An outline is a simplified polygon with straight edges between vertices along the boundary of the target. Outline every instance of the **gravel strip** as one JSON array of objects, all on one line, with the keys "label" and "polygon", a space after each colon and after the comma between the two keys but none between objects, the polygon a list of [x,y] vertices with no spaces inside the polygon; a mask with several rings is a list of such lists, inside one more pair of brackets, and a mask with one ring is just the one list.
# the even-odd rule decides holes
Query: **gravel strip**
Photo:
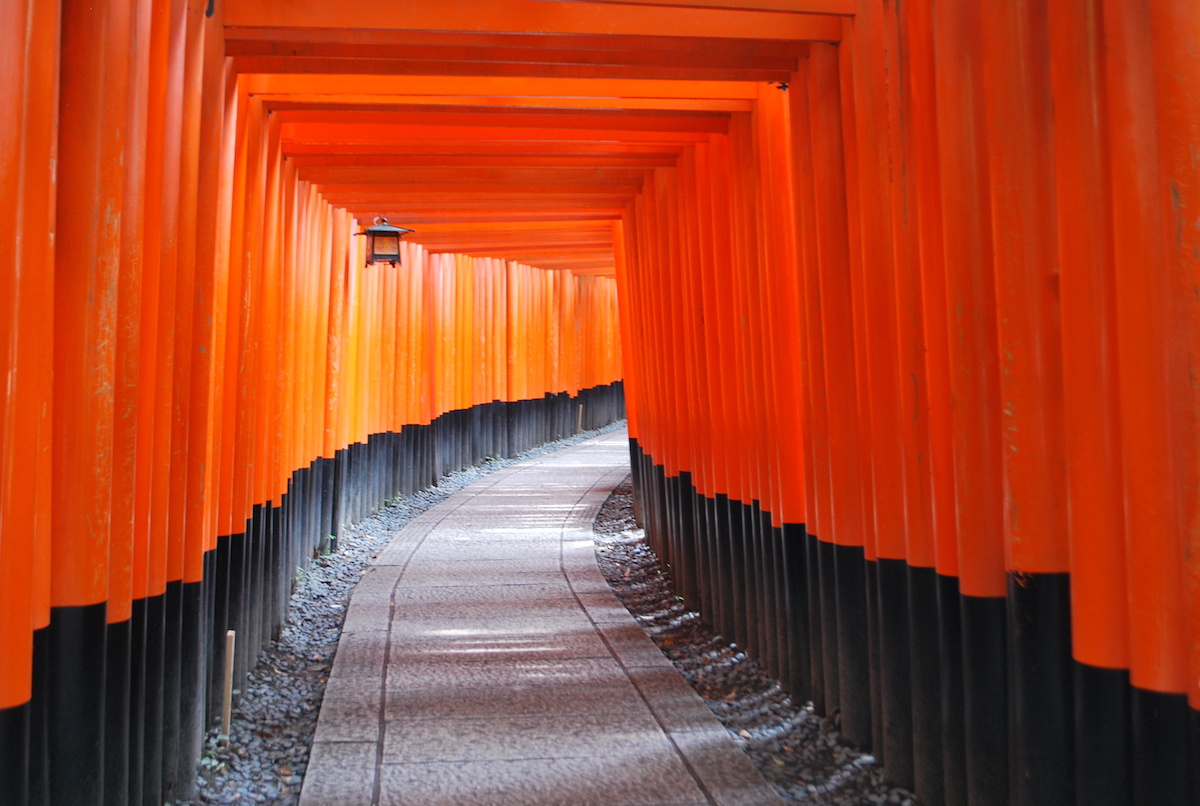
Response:
[{"label": "gravel strip", "polygon": [[888,786],[874,757],[843,745],[834,722],[816,715],[811,703],[795,704],[757,663],[713,631],[696,612],[688,610],[673,590],[670,575],[647,544],[632,515],[632,486],[627,478],[603,505],[595,524],[596,551],[599,567],[620,600],[701,697],[776,790],[788,802],[838,805],[879,804],[916,805],[915,796],[906,790]]},{"label": "gravel strip", "polygon": [[625,426],[623,421],[531,450],[512,459],[498,459],[443,477],[436,486],[388,503],[377,514],[343,531],[336,554],[319,557],[298,573],[286,623],[277,642],[260,654],[257,666],[242,687],[242,697],[233,714],[228,746],[222,746],[218,728],[208,731],[197,773],[197,798],[176,802],[176,806],[259,803],[292,806],[297,803],[325,688],[353,588],[374,558],[409,521],[488,473],[526,459],[535,458]]}]

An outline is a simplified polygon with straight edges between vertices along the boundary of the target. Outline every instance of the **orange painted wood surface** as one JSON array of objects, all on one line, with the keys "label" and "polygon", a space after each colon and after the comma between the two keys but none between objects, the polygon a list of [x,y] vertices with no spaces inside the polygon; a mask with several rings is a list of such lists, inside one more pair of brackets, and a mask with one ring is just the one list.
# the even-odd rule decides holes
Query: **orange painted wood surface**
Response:
[{"label": "orange painted wood surface", "polygon": [[[257,509],[279,505],[295,472],[372,437],[482,404],[574,394],[624,378],[630,433],[667,480],[689,479],[697,495],[763,512],[762,528],[802,527],[828,550],[935,570],[948,591],[997,601],[1029,575],[1070,575],[1072,659],[1091,668],[1131,673],[1134,687],[1200,704],[1200,472],[1196,468],[1197,251],[1195,146],[1200,133],[1195,4],[1169,0],[991,4],[825,0],[488,0],[382,3],[18,0],[0,10],[0,212],[0,460],[0,656],[0,708],[29,701],[33,631],[48,626],[52,607],[104,604],[114,626],[173,582],[199,582],[219,537],[241,534]],[[415,230],[402,242],[402,266],[365,266],[360,229],[380,214]]]}]

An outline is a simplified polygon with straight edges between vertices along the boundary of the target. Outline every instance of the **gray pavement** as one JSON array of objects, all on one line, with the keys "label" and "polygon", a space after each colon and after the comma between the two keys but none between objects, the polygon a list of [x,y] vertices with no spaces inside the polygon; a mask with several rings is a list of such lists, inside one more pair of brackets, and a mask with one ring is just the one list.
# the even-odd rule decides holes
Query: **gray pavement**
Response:
[{"label": "gray pavement", "polygon": [[302,806],[396,806],[400,804],[677,804],[777,804],[781,802],[701,701],[613,595],[595,563],[590,526],[607,495],[628,474],[628,442],[621,430],[489,475],[412,521],[380,555],[354,592],[324,699],[301,798]]}]

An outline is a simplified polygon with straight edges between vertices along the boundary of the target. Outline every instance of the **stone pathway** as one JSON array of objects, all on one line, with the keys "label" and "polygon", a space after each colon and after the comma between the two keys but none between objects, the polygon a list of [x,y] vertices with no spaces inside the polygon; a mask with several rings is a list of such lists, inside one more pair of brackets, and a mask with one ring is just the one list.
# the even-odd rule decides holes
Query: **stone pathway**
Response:
[{"label": "stone pathway", "polygon": [[780,800],[700,700],[614,596],[596,566],[590,526],[607,495],[628,472],[627,438],[620,430],[485,477],[410,523],[380,555],[354,592],[325,696],[301,796],[301,806],[398,806],[402,804],[547,804],[780,804]]}]

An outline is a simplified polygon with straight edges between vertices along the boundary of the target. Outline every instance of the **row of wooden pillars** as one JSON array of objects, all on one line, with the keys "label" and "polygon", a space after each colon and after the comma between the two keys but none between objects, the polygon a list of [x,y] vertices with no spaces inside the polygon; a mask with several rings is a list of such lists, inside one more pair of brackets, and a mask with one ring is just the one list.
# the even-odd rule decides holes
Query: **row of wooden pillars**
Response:
[{"label": "row of wooden pillars", "polygon": [[891,780],[913,787],[926,803],[1195,803],[1200,793],[1200,548],[1196,541],[1199,400],[1189,379],[1200,329],[1194,152],[1200,117],[1197,10],[1174,2],[960,4],[860,2],[839,46],[814,43],[786,87],[763,87],[755,109],[654,175],[623,222],[618,268],[626,320],[631,428],[651,535],[707,617],[765,656],[794,688],[840,718],[845,739],[879,755]]},{"label": "row of wooden pillars", "polygon": [[622,416],[615,281],[405,246],[402,267],[364,266],[357,221],[304,180],[281,148],[279,125],[229,68],[222,22],[207,0],[17,1],[0,7],[0,156],[4,245],[0,258],[0,576],[0,800],[7,804],[160,803],[190,792],[204,728],[212,720],[226,628],[238,630],[236,673],[241,678],[278,628],[296,569],[335,541],[339,527],[392,495],[425,487],[447,471]]}]

